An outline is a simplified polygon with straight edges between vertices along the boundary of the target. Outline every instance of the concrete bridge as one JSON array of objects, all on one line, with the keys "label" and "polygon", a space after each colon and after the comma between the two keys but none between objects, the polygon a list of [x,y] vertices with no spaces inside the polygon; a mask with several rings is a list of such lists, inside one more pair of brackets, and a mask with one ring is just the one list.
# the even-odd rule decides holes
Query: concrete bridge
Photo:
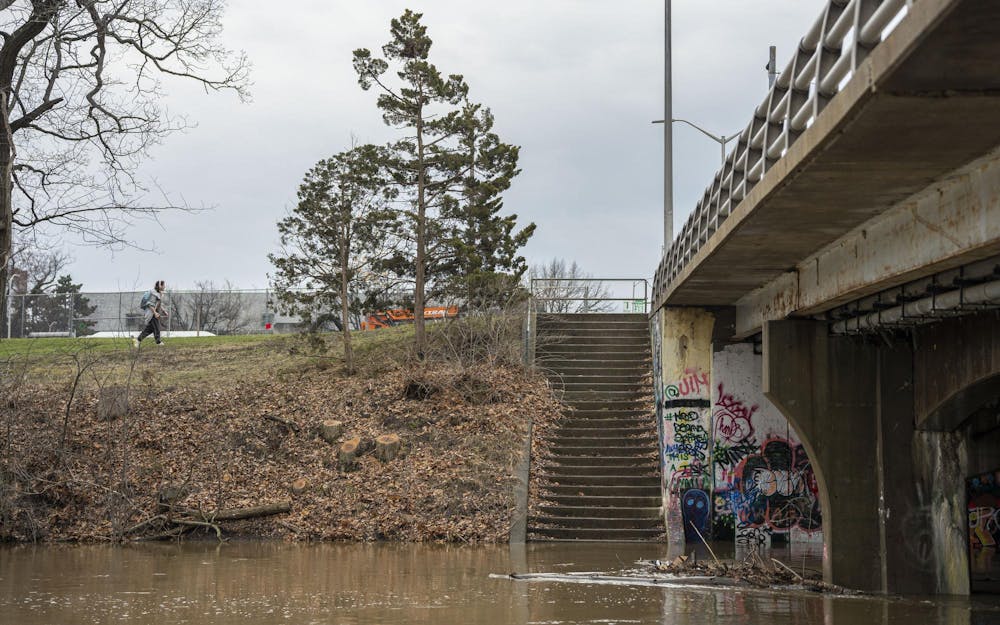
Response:
[{"label": "concrete bridge", "polygon": [[[782,540],[798,543],[822,541],[826,580],[847,586],[884,592],[964,594],[988,584],[970,573],[970,559],[1000,543],[1000,266],[1000,7],[996,0],[831,0],[767,95],[656,271],[652,330],[665,511],[670,540],[681,541],[690,526],[730,533],[742,548]],[[691,508],[696,500],[712,507],[710,516]]]}]

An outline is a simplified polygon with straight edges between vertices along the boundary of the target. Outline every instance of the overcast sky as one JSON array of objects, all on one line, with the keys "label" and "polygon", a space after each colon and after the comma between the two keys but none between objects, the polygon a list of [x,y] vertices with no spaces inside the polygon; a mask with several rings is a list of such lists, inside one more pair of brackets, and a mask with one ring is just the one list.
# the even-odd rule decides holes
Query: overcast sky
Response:
[{"label": "overcast sky", "polygon": [[[539,226],[524,253],[533,264],[557,257],[577,261],[587,272],[604,277],[651,277],[659,260],[662,242],[662,127],[649,122],[663,117],[663,1],[646,0],[507,0],[503,3],[456,0],[394,1],[295,0],[294,13],[265,0],[231,0],[225,18],[224,44],[246,51],[253,64],[253,102],[244,105],[232,94],[207,94],[192,85],[169,82],[168,109],[197,121],[197,128],[168,137],[143,168],[176,200],[212,209],[195,214],[172,214],[132,229],[132,239],[155,252],[71,247],[73,276],[87,291],[144,288],[162,276],[176,290],[206,279],[247,288],[267,286],[268,255],[277,245],[276,223],[293,205],[302,174],[318,160],[350,147],[352,133],[362,142],[382,143],[397,135],[383,125],[373,92],[361,91],[351,65],[352,50],[364,46],[376,51],[388,40],[389,21],[408,7],[420,13],[434,43],[430,58],[442,72],[464,74],[470,86],[470,97],[492,108],[500,137],[521,147],[521,173],[505,197],[506,209]],[[689,119],[717,134],[730,135],[743,128],[767,90],[767,46],[778,45],[778,66],[783,69],[797,43],[826,3],[822,0],[674,0],[674,117]],[[686,126],[675,124],[675,231],[683,224],[720,163],[719,145]]]}]

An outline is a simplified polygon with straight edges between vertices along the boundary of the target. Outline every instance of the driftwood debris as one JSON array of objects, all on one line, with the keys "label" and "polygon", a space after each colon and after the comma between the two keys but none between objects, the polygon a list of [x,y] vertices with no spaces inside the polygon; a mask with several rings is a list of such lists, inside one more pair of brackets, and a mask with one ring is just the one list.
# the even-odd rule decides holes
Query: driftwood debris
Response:
[{"label": "driftwood debris", "polygon": [[319,436],[325,441],[332,444],[337,442],[343,432],[343,423],[340,421],[331,419],[322,421],[319,427]]},{"label": "driftwood debris", "polygon": [[836,594],[859,594],[857,591],[826,582],[819,578],[815,571],[807,570],[801,574],[775,559],[766,560],[756,552],[752,552],[741,561],[721,561],[717,559],[711,562],[700,562],[691,556],[679,556],[670,562],[653,561],[641,563],[652,567],[655,571],[683,577],[702,576],[730,579],[739,584],[759,588],[765,588],[797,586],[807,590],[818,591]]},{"label": "driftwood debris", "polygon": [[211,529],[221,541],[222,537],[222,530],[219,524],[223,522],[265,517],[290,512],[292,502],[287,500],[279,502],[244,508],[224,509],[211,512],[185,508],[172,508],[167,512],[158,514],[136,524],[125,530],[125,536],[141,541],[175,539],[181,537],[185,532],[199,528]]},{"label": "driftwood debris", "polygon": [[395,434],[384,434],[376,438],[376,456],[382,462],[388,462],[394,459],[399,453],[401,446],[401,440],[399,436]]}]

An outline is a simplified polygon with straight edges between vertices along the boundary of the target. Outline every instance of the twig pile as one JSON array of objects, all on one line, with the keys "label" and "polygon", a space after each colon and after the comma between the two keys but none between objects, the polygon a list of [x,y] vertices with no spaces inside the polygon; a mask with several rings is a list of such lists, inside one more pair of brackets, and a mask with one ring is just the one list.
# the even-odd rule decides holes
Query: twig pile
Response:
[{"label": "twig pile", "polygon": [[735,582],[758,588],[789,587],[799,587],[808,590],[839,594],[857,594],[859,592],[820,580],[814,571],[805,571],[801,575],[775,558],[765,559],[754,550],[741,561],[723,561],[713,557],[713,561],[698,561],[693,554],[679,556],[670,562],[654,561],[643,563],[658,572],[681,576],[702,576],[731,579]]}]

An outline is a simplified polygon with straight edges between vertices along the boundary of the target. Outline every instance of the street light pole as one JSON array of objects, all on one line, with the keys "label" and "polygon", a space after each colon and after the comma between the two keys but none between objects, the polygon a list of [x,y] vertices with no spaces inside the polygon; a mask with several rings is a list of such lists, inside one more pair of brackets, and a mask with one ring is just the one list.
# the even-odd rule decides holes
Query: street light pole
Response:
[{"label": "street light pole", "polygon": [[[724,169],[726,158],[726,146],[728,142],[737,137],[738,133],[729,136],[721,135],[717,136],[694,123],[684,119],[672,118],[672,122],[678,122],[687,124],[720,144],[721,152],[721,165]],[[654,120],[650,122],[655,124],[664,122],[664,120]]]},{"label": "street light pole", "polygon": [[[673,182],[672,149],[672,124],[664,124],[664,171],[663,175],[664,229],[664,254],[669,248],[673,239]],[[665,92],[664,119],[672,119],[672,72],[671,43],[671,0],[665,0]]]}]

